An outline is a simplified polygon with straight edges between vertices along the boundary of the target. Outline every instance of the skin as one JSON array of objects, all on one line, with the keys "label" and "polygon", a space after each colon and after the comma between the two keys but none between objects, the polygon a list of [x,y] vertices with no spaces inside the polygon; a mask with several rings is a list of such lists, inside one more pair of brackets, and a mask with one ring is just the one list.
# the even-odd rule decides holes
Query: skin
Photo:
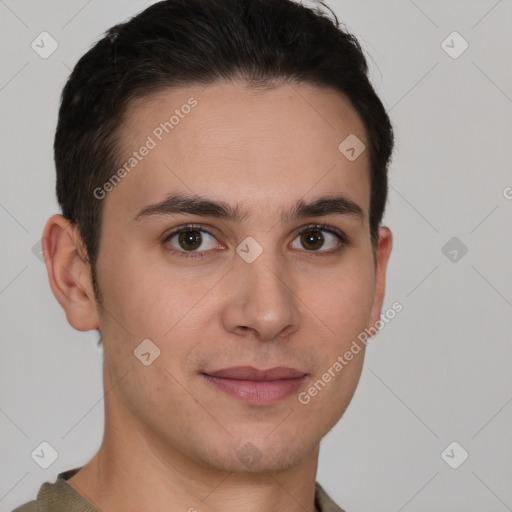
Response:
[{"label": "skin", "polygon": [[[314,490],[320,441],[343,415],[355,391],[363,366],[364,348],[306,406],[298,403],[297,392],[272,405],[248,405],[208,384],[200,373],[238,365],[266,368],[283,365],[298,368],[309,375],[299,392],[308,389],[349,347],[358,334],[379,320],[385,291],[385,273],[392,245],[392,231],[381,226],[376,262],[372,256],[368,219],[370,191],[368,150],[352,163],[339,152],[338,144],[353,133],[369,147],[363,124],[350,103],[336,91],[303,85],[283,85],[270,90],[251,90],[240,82],[218,82],[207,87],[166,90],[129,106],[121,134],[127,156],[140,147],[155,128],[192,95],[199,103],[105,198],[97,273],[104,300],[101,306],[94,298],[89,268],[75,227],[58,214],[48,219],[43,236],[50,284],[71,325],[78,330],[100,329],[104,346],[105,432],[100,450],[68,483],[99,509],[107,511],[215,511],[314,511]],[[249,212],[243,223],[186,214],[133,221],[140,209],[164,199],[169,192],[195,193],[241,205]],[[363,208],[364,221],[348,215],[313,217],[281,223],[279,213],[301,198],[307,201],[335,193],[345,194]],[[186,252],[177,237],[164,243],[164,234],[188,223],[201,224],[214,238],[202,232],[204,259],[187,259],[170,251]],[[309,249],[301,244],[300,231],[310,223],[324,223],[344,231],[350,242],[338,252],[327,255],[340,241],[324,231],[324,245]],[[150,366],[144,366],[133,354],[134,349],[148,337],[162,352]],[[254,238],[264,250],[253,263],[246,263],[235,250],[248,235]],[[262,453],[259,462],[249,467],[237,457],[237,451],[249,441]]]}]

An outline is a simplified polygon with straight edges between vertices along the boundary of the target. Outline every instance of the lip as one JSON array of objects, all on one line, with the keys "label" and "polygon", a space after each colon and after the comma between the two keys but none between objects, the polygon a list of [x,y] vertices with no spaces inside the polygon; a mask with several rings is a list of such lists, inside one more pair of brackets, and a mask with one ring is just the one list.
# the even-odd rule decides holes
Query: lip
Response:
[{"label": "lip", "polygon": [[234,367],[226,368],[212,372],[206,374],[215,377],[252,381],[271,381],[283,379],[292,379],[302,377],[306,374],[305,373],[293,368],[281,366],[262,370],[249,366],[238,366]]},{"label": "lip", "polygon": [[306,379],[307,374],[294,368],[284,367],[278,367],[262,370],[249,366],[237,366],[202,374],[205,379],[219,389],[249,404],[273,404],[297,391]]}]

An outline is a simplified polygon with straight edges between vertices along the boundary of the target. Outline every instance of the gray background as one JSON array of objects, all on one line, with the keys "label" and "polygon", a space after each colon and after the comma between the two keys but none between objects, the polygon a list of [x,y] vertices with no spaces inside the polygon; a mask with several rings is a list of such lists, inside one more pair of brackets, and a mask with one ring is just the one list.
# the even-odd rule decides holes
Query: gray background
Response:
[{"label": "gray background", "polygon": [[[390,196],[384,223],[395,233],[383,311],[399,300],[404,309],[368,344],[365,366],[357,392],[345,416],[322,442],[318,478],[332,498],[349,512],[380,511],[498,512],[512,510],[512,348],[510,328],[512,309],[512,184],[510,140],[512,133],[512,1],[349,1],[329,1],[338,16],[359,39],[369,57],[372,80],[394,123],[397,142],[390,174]],[[105,29],[139,12],[148,2],[132,0],[102,2],[98,0],[57,2],[0,0],[1,45],[0,118],[2,122],[0,220],[2,233],[0,295],[2,317],[0,431],[0,510],[5,512],[34,497],[42,481],[54,481],[57,473],[86,463],[100,445],[103,429],[102,351],[96,344],[97,332],[81,333],[69,326],[49,287],[45,266],[32,252],[50,215],[57,212],[52,147],[60,92],[73,65]],[[58,451],[58,459],[47,469],[39,468],[30,455],[45,440]],[[30,46],[43,30],[49,32],[60,46],[44,60]],[[440,455],[454,440],[470,454],[466,461],[454,470]],[[444,50],[460,53],[462,41],[449,35],[456,30],[470,46],[455,59]],[[461,448],[457,447],[446,461],[460,462]],[[458,237],[454,247],[441,251],[450,238]],[[461,242],[468,248],[462,256]]]}]

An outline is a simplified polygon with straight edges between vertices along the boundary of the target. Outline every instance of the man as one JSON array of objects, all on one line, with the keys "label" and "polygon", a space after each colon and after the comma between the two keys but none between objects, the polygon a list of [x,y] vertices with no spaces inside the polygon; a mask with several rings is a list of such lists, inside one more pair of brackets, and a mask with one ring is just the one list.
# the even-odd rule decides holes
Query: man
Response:
[{"label": "man", "polygon": [[55,484],[43,483],[36,498],[15,511],[224,511],[341,511],[316,480],[320,441],[341,418],[355,391],[363,365],[364,344],[342,365],[339,361],[360,334],[379,321],[385,290],[385,273],[392,245],[390,229],[380,226],[387,197],[387,168],[394,141],[388,116],[368,80],[366,62],[356,39],[343,31],[326,15],[288,0],[170,0],[155,4],[127,22],[113,27],[77,64],[63,91],[55,142],[57,193],[63,214],[50,217],[44,230],[43,244],[50,285],[75,330],[99,330],[104,350],[105,430],[101,448],[85,466],[60,473]]}]

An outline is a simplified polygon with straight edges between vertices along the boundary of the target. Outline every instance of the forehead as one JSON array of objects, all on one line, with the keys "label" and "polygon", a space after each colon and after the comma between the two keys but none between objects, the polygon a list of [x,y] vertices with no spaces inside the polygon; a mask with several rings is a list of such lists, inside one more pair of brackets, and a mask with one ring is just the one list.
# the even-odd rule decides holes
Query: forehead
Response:
[{"label": "forehead", "polygon": [[349,137],[356,137],[368,148],[364,126],[356,111],[345,97],[335,90],[304,85],[282,85],[276,88],[254,90],[239,82],[219,82],[212,85],[167,89],[132,102],[127,109],[120,131],[121,149],[118,163],[128,171],[107,198],[117,212],[121,210],[133,218],[142,207],[163,200],[169,193],[180,191],[245,204],[244,210],[257,214],[290,205],[303,197],[307,199],[342,192],[358,203],[367,216],[369,205],[369,157],[367,149],[354,161],[350,161],[339,149],[340,144]]}]

